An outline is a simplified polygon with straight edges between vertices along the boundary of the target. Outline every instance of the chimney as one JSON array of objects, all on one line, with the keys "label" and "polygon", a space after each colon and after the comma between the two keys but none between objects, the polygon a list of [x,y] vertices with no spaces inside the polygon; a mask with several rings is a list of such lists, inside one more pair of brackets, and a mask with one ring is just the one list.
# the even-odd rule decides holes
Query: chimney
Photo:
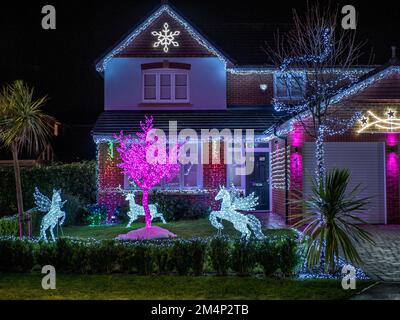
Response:
[{"label": "chimney", "polygon": [[392,52],[390,62],[393,64],[395,64],[399,62],[399,59],[398,61],[396,50],[397,52],[397,47],[395,46],[391,46],[391,54]]}]

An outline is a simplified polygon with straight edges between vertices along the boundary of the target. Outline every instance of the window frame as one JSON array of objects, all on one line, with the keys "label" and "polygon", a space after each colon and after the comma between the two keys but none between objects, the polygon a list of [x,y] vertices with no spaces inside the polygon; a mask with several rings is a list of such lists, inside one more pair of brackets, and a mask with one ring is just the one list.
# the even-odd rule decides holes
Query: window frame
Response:
[{"label": "window frame", "polygon": [[[196,186],[184,186],[184,166],[182,163],[180,166],[180,170],[177,176],[179,180],[179,187],[168,186],[169,183],[167,183],[163,180],[160,184],[153,187],[154,190],[164,191],[165,190],[195,190],[203,188],[203,166],[201,162],[201,149],[198,152],[198,162],[199,163],[195,164],[197,169],[196,174]],[[129,185],[129,180],[128,176],[124,174],[124,189],[126,190],[131,189]],[[198,142],[197,141],[198,148],[201,148]]]},{"label": "window frame", "polygon": [[302,73],[297,74],[291,77],[295,77],[302,78],[302,82],[303,84],[301,88],[302,90],[302,94],[298,95],[292,95],[291,92],[291,86],[286,85],[286,95],[284,96],[280,96],[276,93],[278,93],[278,87],[280,80],[278,78],[283,77],[282,73],[274,73],[274,97],[278,99],[302,99],[304,96],[307,83],[307,80],[306,73],[300,72]]},{"label": "window frame", "polygon": [[[161,104],[166,103],[189,103],[190,99],[190,79],[188,70],[180,69],[163,68],[161,69],[150,69],[142,70],[142,103],[159,103]],[[156,75],[156,99],[145,99],[145,75]],[[186,75],[186,99],[176,99],[176,75]],[[161,99],[161,75],[165,75],[165,74],[169,75],[171,83],[170,90],[170,99]]]}]

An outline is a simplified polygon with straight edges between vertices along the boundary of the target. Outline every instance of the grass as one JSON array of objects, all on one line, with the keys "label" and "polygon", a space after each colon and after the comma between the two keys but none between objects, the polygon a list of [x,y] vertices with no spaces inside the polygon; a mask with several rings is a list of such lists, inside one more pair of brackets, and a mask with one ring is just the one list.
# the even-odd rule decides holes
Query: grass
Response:
[{"label": "grass", "polygon": [[[122,224],[106,226],[98,226],[94,227],[86,226],[71,226],[63,228],[63,234],[66,236],[70,236],[82,238],[111,239],[119,235],[144,226],[144,222],[133,222],[130,228],[125,228],[126,224]],[[212,227],[208,219],[200,219],[196,220],[183,220],[165,224],[158,222],[153,223],[153,225],[157,225],[167,229],[183,238],[190,238],[194,236],[211,236],[216,234],[216,229]],[[239,237],[240,233],[234,229],[231,223],[225,221],[223,233],[232,236]],[[290,234],[293,232],[288,229],[264,229],[265,234],[275,235],[286,234]]]},{"label": "grass", "polygon": [[[107,299],[160,300],[201,299],[236,299],[241,300],[246,299],[275,300],[288,299],[293,300],[302,299],[348,299],[356,292],[351,290],[342,290],[340,280],[312,280],[278,279],[247,277],[226,277],[204,276],[200,277],[170,276],[151,277],[132,275],[75,275],[57,274],[57,290],[43,290],[41,286],[42,274],[14,274],[0,274],[0,298],[9,300],[16,299],[26,300],[37,299],[78,299],[83,300],[98,299],[102,300]],[[371,283],[370,282],[357,281],[357,292]]]}]

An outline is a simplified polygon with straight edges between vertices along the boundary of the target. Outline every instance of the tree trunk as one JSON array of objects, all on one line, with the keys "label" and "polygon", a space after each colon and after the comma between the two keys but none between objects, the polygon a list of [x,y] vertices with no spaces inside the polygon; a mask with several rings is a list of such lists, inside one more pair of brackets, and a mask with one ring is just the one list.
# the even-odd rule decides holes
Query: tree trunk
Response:
[{"label": "tree trunk", "polygon": [[325,167],[324,154],[325,150],[324,139],[324,131],[320,129],[319,131],[318,129],[318,135],[316,141],[316,155],[315,153],[317,163],[316,166],[316,176],[318,184],[319,184],[321,180],[323,183],[325,176]]},{"label": "tree trunk", "polygon": [[12,151],[14,170],[15,176],[16,192],[17,206],[18,210],[19,230],[19,235],[21,239],[23,235],[23,199],[21,182],[20,169],[18,159],[18,150],[16,145],[12,145]]},{"label": "tree trunk", "polygon": [[149,191],[147,190],[143,190],[142,201],[142,205],[144,209],[145,214],[145,218],[146,228],[151,228],[151,222],[152,224],[150,210],[148,204],[148,195]]}]

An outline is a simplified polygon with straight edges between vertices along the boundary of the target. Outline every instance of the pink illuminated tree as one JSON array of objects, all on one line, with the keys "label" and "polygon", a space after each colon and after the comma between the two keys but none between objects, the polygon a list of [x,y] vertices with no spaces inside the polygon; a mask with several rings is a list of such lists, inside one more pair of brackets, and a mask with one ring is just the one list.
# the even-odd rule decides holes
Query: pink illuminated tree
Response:
[{"label": "pink illuminated tree", "polygon": [[121,157],[122,162],[118,166],[123,169],[124,174],[130,177],[134,182],[143,192],[142,199],[142,204],[145,214],[146,229],[151,228],[151,217],[148,202],[149,191],[163,180],[169,182],[179,173],[180,165],[177,160],[178,159],[179,145],[173,146],[168,152],[166,146],[165,135],[159,135],[153,127],[153,116],[149,117],[145,116],[145,121],[140,121],[141,132],[137,132],[134,136],[130,135],[124,135],[122,131],[116,138],[119,143],[118,151]]}]

